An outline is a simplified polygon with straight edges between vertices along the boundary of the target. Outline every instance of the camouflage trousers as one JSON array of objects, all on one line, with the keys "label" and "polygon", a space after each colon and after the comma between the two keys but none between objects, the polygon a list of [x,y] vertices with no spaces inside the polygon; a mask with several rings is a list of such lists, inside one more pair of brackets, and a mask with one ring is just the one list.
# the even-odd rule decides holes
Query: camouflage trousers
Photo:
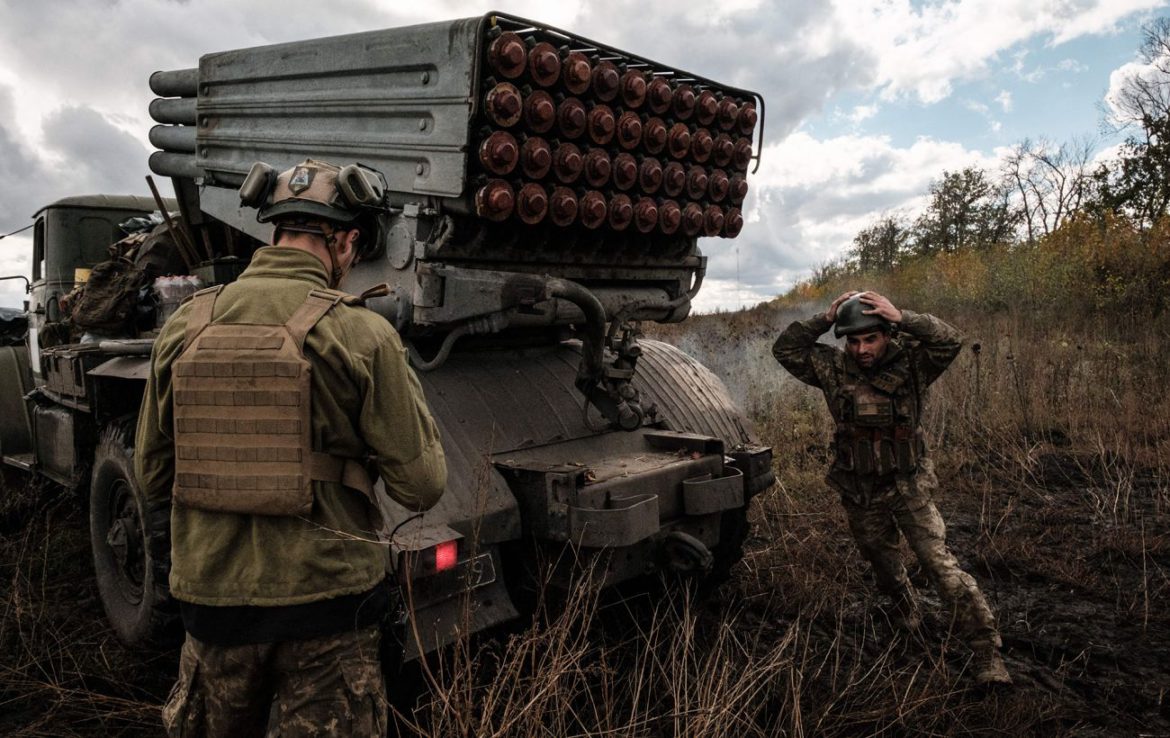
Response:
[{"label": "camouflage trousers", "polygon": [[387,730],[388,706],[379,657],[380,632],[377,626],[313,639],[234,646],[220,646],[203,643],[188,635],[182,649],[179,678],[162,712],[168,735],[173,737],[320,736],[384,736]]},{"label": "camouflage trousers", "polygon": [[842,498],[851,531],[861,554],[872,566],[878,587],[897,602],[905,598],[913,599],[913,589],[901,557],[900,544],[903,535],[953,619],[953,628],[974,648],[1001,645],[995,617],[973,577],[961,569],[955,557],[946,546],[944,521],[933,500],[938,484],[931,461],[924,458],[917,476],[898,480],[895,487],[876,495],[865,505],[846,497]]}]

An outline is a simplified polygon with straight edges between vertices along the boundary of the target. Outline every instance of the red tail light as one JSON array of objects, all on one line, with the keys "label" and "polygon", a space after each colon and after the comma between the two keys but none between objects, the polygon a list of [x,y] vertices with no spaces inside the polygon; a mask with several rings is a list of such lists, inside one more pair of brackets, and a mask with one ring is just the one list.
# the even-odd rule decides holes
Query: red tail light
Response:
[{"label": "red tail light", "polygon": [[437,544],[434,549],[435,567],[436,572],[446,571],[455,567],[458,559],[458,543],[455,539]]}]

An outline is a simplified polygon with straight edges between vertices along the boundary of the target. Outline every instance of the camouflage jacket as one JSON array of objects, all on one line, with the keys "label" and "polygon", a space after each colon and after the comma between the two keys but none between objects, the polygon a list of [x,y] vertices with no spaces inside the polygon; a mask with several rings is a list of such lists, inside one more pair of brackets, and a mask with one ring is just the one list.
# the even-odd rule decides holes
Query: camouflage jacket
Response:
[{"label": "camouflage jacket", "polygon": [[[388,547],[376,541],[375,517],[363,494],[336,483],[314,482],[314,504],[309,517],[257,516],[214,512],[175,505],[171,514],[172,564],[170,579],[171,593],[181,601],[208,606],[278,606],[304,604],[367,591],[386,578]],[[313,449],[353,459],[372,454],[388,495],[408,508],[423,510],[435,505],[446,484],[446,465],[437,430],[397,333],[385,319],[363,308],[339,304],[317,323],[305,341],[304,354],[312,366],[311,428]],[[282,324],[301,306],[310,290],[327,287],[326,268],[314,255],[297,249],[272,247],[260,249],[238,281],[227,286],[216,299],[214,321]],[[191,302],[185,303],[166,324],[154,345],[152,363],[137,432],[135,467],[149,506],[170,500],[174,476],[172,364],[181,352]]]},{"label": "camouflage jacket", "polygon": [[[964,339],[958,330],[933,316],[904,310],[899,334],[890,344],[886,354],[876,366],[864,371],[844,350],[817,341],[833,325],[821,313],[806,321],[793,322],[778,338],[772,350],[779,363],[802,382],[821,389],[837,427],[835,438],[835,458],[826,480],[841,493],[859,501],[872,499],[875,494],[893,487],[897,476],[913,476],[919,459],[927,452],[919,422],[928,386],[940,376],[959,353]],[[851,411],[859,395],[865,393],[886,398],[893,409],[888,418],[877,422],[860,422]]]}]

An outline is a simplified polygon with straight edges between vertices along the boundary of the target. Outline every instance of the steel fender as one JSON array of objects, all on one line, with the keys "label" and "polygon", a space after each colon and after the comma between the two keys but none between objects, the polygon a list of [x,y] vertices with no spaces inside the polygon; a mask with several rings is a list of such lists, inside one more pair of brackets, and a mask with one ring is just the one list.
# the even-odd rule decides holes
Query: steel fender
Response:
[{"label": "steel fender", "polygon": [[32,389],[32,380],[29,364],[27,346],[6,346],[0,348],[0,452],[6,455],[25,454],[31,451],[31,423],[28,404],[23,397]]}]

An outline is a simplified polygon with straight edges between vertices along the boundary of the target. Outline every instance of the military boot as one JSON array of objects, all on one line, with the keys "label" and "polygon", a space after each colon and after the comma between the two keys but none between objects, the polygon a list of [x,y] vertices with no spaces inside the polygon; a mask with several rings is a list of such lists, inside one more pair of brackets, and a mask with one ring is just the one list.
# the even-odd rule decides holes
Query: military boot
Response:
[{"label": "military boot", "polygon": [[974,651],[971,666],[974,683],[979,688],[1011,687],[1012,681],[998,647],[990,645],[976,647]]}]

